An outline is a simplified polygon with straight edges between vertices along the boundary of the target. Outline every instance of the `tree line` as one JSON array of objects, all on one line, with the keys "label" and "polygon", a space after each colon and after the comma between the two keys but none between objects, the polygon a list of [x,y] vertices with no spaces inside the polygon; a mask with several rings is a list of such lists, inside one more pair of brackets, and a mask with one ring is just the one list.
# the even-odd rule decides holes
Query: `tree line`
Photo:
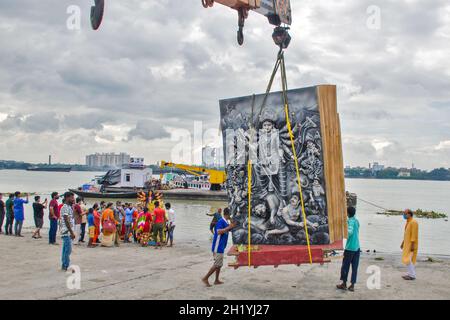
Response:
[{"label": "tree line", "polygon": [[408,170],[397,168],[391,167],[376,171],[372,169],[366,168],[345,168],[345,176],[348,178],[364,178],[387,179],[393,179],[416,180],[423,180],[446,181],[450,181],[450,169],[443,168],[439,168],[428,171],[416,169],[408,169]]}]

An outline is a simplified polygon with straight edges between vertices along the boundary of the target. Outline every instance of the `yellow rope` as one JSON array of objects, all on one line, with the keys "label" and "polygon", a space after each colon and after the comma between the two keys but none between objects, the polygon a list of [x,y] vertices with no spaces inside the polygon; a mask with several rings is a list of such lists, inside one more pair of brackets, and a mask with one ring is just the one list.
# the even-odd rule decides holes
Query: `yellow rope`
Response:
[{"label": "yellow rope", "polygon": [[292,146],[292,149],[294,157],[295,166],[296,168],[297,180],[299,188],[300,197],[302,210],[303,220],[305,230],[310,264],[312,264],[312,256],[311,252],[309,236],[308,232],[307,221],[305,210],[303,195],[302,190],[300,173],[297,155],[295,147],[294,135],[293,134],[290,120],[289,115],[289,111],[288,104],[285,104],[285,110],[287,125]]},{"label": "yellow rope", "polygon": [[251,160],[248,160],[248,166],[247,170],[248,180],[248,265],[250,268],[251,264],[251,205],[252,185],[252,164]]}]

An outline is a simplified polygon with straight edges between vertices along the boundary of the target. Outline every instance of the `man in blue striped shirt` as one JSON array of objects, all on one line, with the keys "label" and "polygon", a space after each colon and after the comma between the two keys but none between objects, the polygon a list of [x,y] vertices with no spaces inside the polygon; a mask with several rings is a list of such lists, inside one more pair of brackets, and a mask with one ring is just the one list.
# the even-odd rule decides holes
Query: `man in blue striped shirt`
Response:
[{"label": "man in blue striped shirt", "polygon": [[221,268],[223,266],[224,254],[227,245],[229,232],[237,225],[233,222],[229,224],[228,222],[230,219],[230,212],[229,208],[225,208],[223,212],[223,216],[216,224],[214,228],[214,236],[212,244],[212,251],[214,259],[214,263],[213,265],[207,274],[202,280],[207,287],[211,287],[211,286],[208,280],[211,275],[215,273],[216,275],[214,284],[217,285],[224,284],[219,279]]}]

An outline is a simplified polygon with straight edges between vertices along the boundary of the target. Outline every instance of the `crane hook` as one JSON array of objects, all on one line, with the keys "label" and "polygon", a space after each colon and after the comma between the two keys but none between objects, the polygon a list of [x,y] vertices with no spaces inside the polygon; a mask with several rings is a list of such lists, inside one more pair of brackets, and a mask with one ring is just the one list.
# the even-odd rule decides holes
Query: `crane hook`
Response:
[{"label": "crane hook", "polygon": [[202,4],[204,8],[213,7],[214,3],[214,0],[202,0]]},{"label": "crane hook", "polygon": [[100,26],[103,18],[104,8],[104,0],[95,0],[95,4],[91,7],[91,11],[90,15],[91,25],[93,30],[97,30]]},{"label": "crane hook", "polygon": [[245,25],[245,20],[248,16],[248,9],[243,7],[242,7],[238,9],[238,25],[237,38],[238,44],[242,46],[244,42],[244,36],[243,29]]}]

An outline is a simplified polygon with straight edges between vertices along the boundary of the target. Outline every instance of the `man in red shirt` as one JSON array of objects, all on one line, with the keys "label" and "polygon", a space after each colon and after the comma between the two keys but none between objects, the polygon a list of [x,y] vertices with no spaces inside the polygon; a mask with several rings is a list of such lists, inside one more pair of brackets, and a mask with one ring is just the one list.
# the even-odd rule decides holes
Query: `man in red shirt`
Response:
[{"label": "man in red shirt", "polygon": [[73,241],[74,246],[79,244],[79,240],[81,229],[81,227],[83,212],[81,208],[82,198],[78,197],[76,200],[76,202],[73,206],[74,222],[74,232],[76,237]]},{"label": "man in red shirt", "polygon": [[56,237],[58,226],[58,221],[60,217],[60,213],[59,206],[58,202],[59,196],[57,192],[53,192],[51,195],[52,200],[50,201],[49,208],[49,218],[50,222],[49,237],[49,244],[52,245],[57,245],[56,241]]},{"label": "man in red shirt", "polygon": [[[159,202],[155,200],[154,206],[155,204],[154,216],[153,235],[153,239],[156,243],[155,249],[159,248],[162,249],[163,238],[163,234],[164,226],[166,222],[166,219],[165,210],[159,207]],[[159,234],[159,239],[160,241],[158,243],[158,236]]]}]

